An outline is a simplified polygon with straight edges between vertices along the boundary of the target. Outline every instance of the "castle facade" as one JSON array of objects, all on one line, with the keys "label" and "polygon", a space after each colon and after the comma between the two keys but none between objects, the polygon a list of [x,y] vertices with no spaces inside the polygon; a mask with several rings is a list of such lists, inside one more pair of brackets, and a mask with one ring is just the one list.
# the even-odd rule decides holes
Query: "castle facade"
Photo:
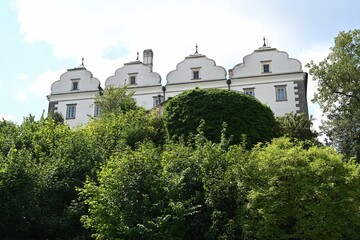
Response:
[{"label": "castle facade", "polygon": [[[105,82],[105,91],[109,85],[120,86],[127,85],[129,90],[134,91],[134,97],[138,104],[148,109],[155,107],[170,97],[174,97],[184,91],[196,88],[215,88],[236,90],[252,96],[270,107],[276,116],[282,116],[287,113],[308,113],[307,100],[306,95],[308,74],[302,70],[302,65],[300,61],[289,57],[288,53],[272,48],[264,43],[263,46],[243,58],[243,62],[236,65],[227,71],[224,67],[216,65],[215,61],[198,52],[196,46],[196,53],[186,56],[184,60],[177,64],[175,69],[167,74],[165,85],[160,75],[152,70],[154,55],[152,49],[143,50],[143,61],[137,60],[125,64],[115,71],[115,75],[109,77]],[[100,110],[94,102],[95,95],[103,91],[99,80],[92,75],[83,65],[69,70],[60,76],[60,80],[54,82],[51,87],[51,93],[47,96],[49,101],[49,111],[56,111],[62,114],[66,123],[73,127],[82,124],[86,124],[90,118],[98,115]]]}]

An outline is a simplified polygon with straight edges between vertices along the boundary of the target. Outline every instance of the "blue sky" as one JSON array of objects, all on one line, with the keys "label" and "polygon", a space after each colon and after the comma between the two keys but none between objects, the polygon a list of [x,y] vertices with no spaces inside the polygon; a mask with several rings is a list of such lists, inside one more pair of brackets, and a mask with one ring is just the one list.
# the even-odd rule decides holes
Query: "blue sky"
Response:
[{"label": "blue sky", "polygon": [[[47,107],[47,96],[50,92],[50,87],[66,70],[80,65],[82,56],[85,58],[85,67],[93,73],[102,83],[126,62],[135,60],[137,51],[141,52],[145,49],[151,48],[154,52],[154,71],[159,72],[164,80],[167,73],[174,69],[179,62],[195,51],[195,44],[199,44],[199,52],[216,61],[217,65],[230,69],[242,61],[244,56],[261,46],[263,35],[267,38],[270,46],[289,53],[290,57],[299,59],[304,65],[311,60],[319,61],[326,57],[335,37],[339,31],[347,31],[360,27],[360,0],[320,0],[316,1],[266,0],[178,0],[140,0],[134,1],[112,0],[1,0],[0,5],[1,26],[2,34],[0,48],[0,117],[20,123],[24,117],[31,114],[38,118]],[[310,104],[310,113],[320,120],[321,110],[315,105]],[[316,83],[310,82],[308,99],[310,100],[316,88]]]}]

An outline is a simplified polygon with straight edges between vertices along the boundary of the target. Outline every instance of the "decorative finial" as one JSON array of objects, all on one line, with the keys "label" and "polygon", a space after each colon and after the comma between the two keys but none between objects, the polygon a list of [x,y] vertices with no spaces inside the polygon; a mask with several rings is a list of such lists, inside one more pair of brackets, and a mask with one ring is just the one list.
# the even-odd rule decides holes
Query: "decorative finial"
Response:
[{"label": "decorative finial", "polygon": [[136,59],[138,62],[139,58],[139,52],[137,50],[137,57]]},{"label": "decorative finial", "polygon": [[81,66],[85,67],[84,66],[84,57],[82,57],[82,62]]},{"label": "decorative finial", "polygon": [[265,37],[263,37],[263,42],[264,40],[263,47],[266,47]]},{"label": "decorative finial", "polygon": [[195,54],[198,54],[198,45],[196,43],[196,50]]}]

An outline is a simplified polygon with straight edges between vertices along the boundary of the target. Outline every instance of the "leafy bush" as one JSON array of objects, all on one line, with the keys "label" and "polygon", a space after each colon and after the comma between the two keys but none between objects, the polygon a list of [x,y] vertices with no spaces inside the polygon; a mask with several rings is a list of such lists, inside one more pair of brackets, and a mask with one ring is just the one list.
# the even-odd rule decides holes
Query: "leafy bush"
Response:
[{"label": "leafy bush", "polygon": [[196,130],[203,119],[205,122],[203,130],[207,139],[217,142],[220,142],[221,131],[225,122],[227,126],[227,137],[232,136],[231,143],[240,143],[242,140],[242,135],[246,135],[249,147],[258,142],[271,140],[275,135],[275,130],[277,124],[271,109],[263,104],[253,97],[236,91],[223,90],[219,89],[197,89],[186,91],[167,102],[164,112],[164,124],[169,137],[175,139],[179,139],[183,137],[188,140],[190,135],[196,134]]}]

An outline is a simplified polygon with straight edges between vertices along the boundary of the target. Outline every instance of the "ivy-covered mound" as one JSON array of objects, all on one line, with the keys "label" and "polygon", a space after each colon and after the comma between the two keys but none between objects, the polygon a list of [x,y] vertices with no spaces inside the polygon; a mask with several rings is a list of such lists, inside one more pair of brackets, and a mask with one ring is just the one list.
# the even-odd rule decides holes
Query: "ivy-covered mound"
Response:
[{"label": "ivy-covered mound", "polygon": [[243,134],[247,136],[247,142],[250,146],[258,142],[268,141],[274,137],[277,124],[271,109],[263,104],[253,97],[236,91],[217,89],[198,89],[186,91],[168,101],[164,111],[164,124],[168,135],[173,139],[178,139],[182,137],[186,140],[192,134],[196,134],[201,121],[206,121],[203,128],[206,138],[219,143],[224,121],[227,125],[226,130],[227,137],[232,136],[231,144],[241,143]]}]

